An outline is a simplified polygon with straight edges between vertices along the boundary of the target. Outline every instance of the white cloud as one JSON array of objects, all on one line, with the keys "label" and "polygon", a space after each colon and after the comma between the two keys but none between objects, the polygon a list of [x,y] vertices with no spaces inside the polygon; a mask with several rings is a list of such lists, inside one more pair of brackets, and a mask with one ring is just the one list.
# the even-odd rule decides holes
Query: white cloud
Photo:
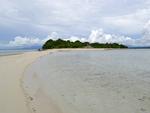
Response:
[{"label": "white cloud", "polygon": [[18,36],[16,37],[15,37],[13,41],[10,41],[8,45],[11,46],[28,46],[36,44],[41,44],[41,40],[38,38],[31,38]]},{"label": "white cloud", "polygon": [[[150,46],[150,19],[145,25],[143,29],[143,35],[142,37],[137,39],[133,39],[132,37],[128,37],[128,36],[112,34],[106,33],[101,29],[92,30],[89,36],[87,37],[81,37],[75,36],[67,37],[69,38],[59,36],[57,32],[53,32],[45,38],[44,39],[36,38],[24,37],[18,36],[13,39],[15,40],[9,41],[9,43],[5,45],[5,47],[24,47],[36,45],[40,45],[44,44],[47,40],[51,39],[56,40],[60,38],[65,40],[69,40],[74,42],[74,41],[78,40],[82,42],[88,42],[95,43],[93,42],[106,43],[118,43],[127,45],[132,46]],[[0,47],[4,46],[4,45],[0,44],[2,45]]]},{"label": "white cloud", "polygon": [[137,41],[136,45],[143,46],[143,45],[146,46],[150,46],[150,19],[145,25],[143,31],[143,37],[139,39],[137,39]]},{"label": "white cloud", "polygon": [[53,32],[45,38],[43,39],[30,37],[26,37],[18,36],[16,37],[12,40],[7,43],[9,44],[1,44],[0,47],[8,47],[6,48],[15,47],[28,47],[36,45],[42,46],[47,40],[51,39],[55,40],[59,38],[57,33],[55,32]]},{"label": "white cloud", "polygon": [[103,32],[103,29],[98,29],[100,30],[93,30],[90,35],[88,39],[88,41],[94,43],[92,42],[106,43],[117,43],[129,45],[133,43],[133,39],[130,37],[123,36],[112,34],[108,34]]},{"label": "white cloud", "polygon": [[89,42],[94,42],[105,43],[109,42],[107,43],[116,43],[114,42],[124,44],[130,46],[150,46],[150,20],[145,24],[144,29],[142,26],[141,30],[142,29],[141,31],[144,33],[142,33],[142,37],[140,38],[134,38],[126,36],[121,35],[117,35],[113,34],[104,33],[103,29],[95,30],[92,31],[88,39]]},{"label": "white cloud", "polygon": [[138,34],[136,33],[140,34],[142,32],[144,24],[150,19],[150,8],[146,8],[148,9],[139,9],[135,12],[130,13],[128,14],[116,16],[107,17],[103,17],[103,22],[109,26],[111,26],[115,29],[119,31],[120,33],[125,34]]},{"label": "white cloud", "polygon": [[42,37],[50,32],[48,31],[56,31],[68,36],[75,35],[79,36],[88,32],[92,29],[99,28],[104,28],[106,32],[114,32],[114,34],[122,34],[131,35],[140,34],[142,26],[144,26],[145,21],[147,21],[147,18],[150,18],[149,13],[150,12],[149,7],[150,0],[107,0],[61,0],[22,0],[24,1],[18,0],[1,0],[0,9],[0,30],[5,28],[6,29],[3,33],[4,38],[9,37],[20,34],[26,35],[28,32],[30,36],[35,36],[37,34]]},{"label": "white cloud", "polygon": [[144,27],[143,36],[143,38],[150,39],[150,20],[149,20]]},{"label": "white cloud", "polygon": [[65,40],[69,40],[74,42],[74,41],[78,40],[82,42],[88,42],[95,43],[93,42],[106,43],[116,43],[114,42],[120,43],[127,44],[131,43],[132,39],[130,37],[120,36],[115,35],[111,34],[108,34],[104,33],[102,29],[98,29],[100,30],[92,30],[90,36],[88,37],[82,37],[72,36],[68,38],[60,37],[59,36],[56,32],[53,32],[45,38],[44,39],[36,38],[23,37],[19,36],[15,37],[14,40],[10,41],[9,42],[6,46],[9,47],[26,47],[30,46],[28,47],[35,45],[40,45],[44,44],[47,40],[51,39],[56,40],[60,38]]}]

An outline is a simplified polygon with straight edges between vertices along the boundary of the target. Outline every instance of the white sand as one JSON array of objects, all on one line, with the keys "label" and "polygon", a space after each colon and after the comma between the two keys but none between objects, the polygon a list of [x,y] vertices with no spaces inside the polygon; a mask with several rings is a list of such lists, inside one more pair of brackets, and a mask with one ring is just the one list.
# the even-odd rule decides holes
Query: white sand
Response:
[{"label": "white sand", "polygon": [[[24,92],[21,86],[21,80],[25,69],[33,62],[40,57],[46,55],[50,52],[58,51],[56,50],[47,50],[49,51],[35,52],[29,52],[21,54],[16,55],[4,56],[0,56],[0,93],[0,113],[29,113],[31,112],[28,107],[26,98],[24,94]],[[60,49],[63,50],[71,50],[69,49]],[[81,49],[76,49],[79,50],[83,50]],[[51,111],[54,113],[53,110]],[[93,50],[92,48],[91,50]],[[42,100],[42,97],[41,98]],[[52,103],[51,104],[52,106]]]},{"label": "white sand", "polygon": [[41,56],[45,55],[49,52],[48,51],[44,51],[42,52],[30,52],[17,55],[5,56],[1,56],[0,59],[0,91],[0,113],[30,113],[30,112],[26,104],[26,99],[24,95],[23,91],[21,87],[20,80],[23,74],[25,68],[35,60]]},{"label": "white sand", "polygon": [[[46,93],[41,89],[43,88],[38,89],[34,96],[34,101],[33,98],[32,97],[30,98],[25,95],[21,83],[22,79],[25,69],[37,59],[41,57],[42,56],[46,55],[50,52],[54,52],[58,50],[49,50],[51,51],[36,52],[32,52],[16,55],[6,56],[0,57],[0,90],[1,88],[0,95],[0,113],[92,113],[94,112],[89,110],[91,109],[86,109],[87,112],[83,112],[82,108],[88,106],[80,106],[81,109],[72,108],[67,106],[68,104],[62,101],[64,97],[65,98],[68,98],[70,99],[68,100],[73,100],[74,98],[69,98],[69,97],[64,95],[68,95],[68,86],[61,88],[61,86],[59,90],[63,92],[64,94],[63,96],[56,93],[55,89],[58,89],[57,85],[58,84],[54,82],[60,80],[56,77],[53,82],[55,83],[55,85],[50,87],[53,88],[52,93],[53,98],[47,97]],[[92,92],[96,90],[95,85],[88,88],[87,92],[82,92],[83,87],[82,81],[81,81],[77,79],[73,79],[72,81],[72,85],[74,85],[74,83],[78,83],[80,87],[74,87],[78,89],[77,92],[82,95],[80,96],[76,95],[70,96],[72,97],[76,96],[76,97],[79,101],[77,102],[77,106],[82,105],[86,102],[86,99],[92,99],[90,100],[95,101],[99,104],[92,105],[95,106],[98,111],[93,113],[116,113],[117,110],[118,112],[119,113],[150,113],[150,109],[149,108],[150,104],[149,85],[147,85],[147,86],[142,83],[133,88],[123,89],[123,86],[119,86],[115,87],[122,91],[122,93],[118,93],[118,95],[116,95],[116,93],[111,91],[112,89],[112,85],[108,91],[105,87],[108,84],[102,84],[103,87],[99,89],[99,93],[97,93],[102,95],[96,95]],[[116,79],[108,79],[106,76],[106,79],[102,80],[100,83],[101,86],[101,83],[114,82],[114,83],[120,80],[120,78]],[[33,101],[36,107],[41,109],[32,109],[35,108],[31,106],[32,102],[30,104],[29,101]],[[143,93],[145,92],[138,92],[144,90],[138,90],[139,88],[142,89],[146,89],[145,94]],[[120,102],[124,103],[123,106],[118,106],[119,102]],[[98,49],[83,49],[86,50],[100,50]],[[140,97],[142,97],[135,100],[134,96]],[[60,106],[63,106],[64,109],[60,109]],[[70,95],[72,95],[72,92],[69,92]],[[63,112],[65,111],[72,111],[70,112]],[[67,50],[73,50],[71,49],[64,49]],[[78,50],[84,50],[82,49],[75,49]],[[68,80],[67,78],[63,78],[64,81],[64,79]],[[97,100],[98,98],[102,101]],[[59,103],[56,103],[56,99],[57,101]],[[90,104],[91,103],[87,103],[87,105]],[[138,107],[137,111],[135,109]],[[103,108],[108,108],[110,109],[105,109]],[[125,95],[126,97],[122,96]],[[132,89],[135,88],[137,89]],[[145,96],[142,95],[144,94]],[[93,99],[90,98],[92,97]]]}]

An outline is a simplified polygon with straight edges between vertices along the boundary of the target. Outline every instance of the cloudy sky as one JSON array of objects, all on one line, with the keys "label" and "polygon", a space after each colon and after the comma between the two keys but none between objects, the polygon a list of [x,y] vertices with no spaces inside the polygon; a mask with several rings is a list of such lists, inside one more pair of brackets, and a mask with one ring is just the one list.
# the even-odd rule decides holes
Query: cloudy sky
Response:
[{"label": "cloudy sky", "polygon": [[93,42],[99,42],[103,43],[108,42],[116,42],[134,46],[150,46],[150,0],[0,0],[0,48],[3,47],[27,46],[37,44],[41,44],[45,42],[49,38],[55,39],[60,38],[67,39],[72,41],[77,40]]}]

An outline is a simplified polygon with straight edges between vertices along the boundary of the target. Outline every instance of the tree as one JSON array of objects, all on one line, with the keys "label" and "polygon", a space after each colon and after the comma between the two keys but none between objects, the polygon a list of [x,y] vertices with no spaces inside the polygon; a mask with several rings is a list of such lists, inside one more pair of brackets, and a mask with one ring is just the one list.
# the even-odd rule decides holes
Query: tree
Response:
[{"label": "tree", "polygon": [[129,48],[126,46],[121,44],[115,43],[104,43],[106,44],[102,43],[95,43],[83,42],[85,43],[78,41],[80,40],[78,40],[74,42],[72,42],[68,40],[66,41],[61,39],[55,40],[49,39],[51,40],[49,40],[44,44],[42,48],[43,50],[46,49],[61,48],[84,48],[88,47],[97,48]]}]

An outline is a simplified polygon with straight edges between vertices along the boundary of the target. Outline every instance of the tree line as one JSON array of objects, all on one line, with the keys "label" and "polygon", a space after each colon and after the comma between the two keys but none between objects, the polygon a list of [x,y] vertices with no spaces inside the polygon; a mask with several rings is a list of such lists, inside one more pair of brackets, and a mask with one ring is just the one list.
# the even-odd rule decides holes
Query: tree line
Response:
[{"label": "tree line", "polygon": [[47,49],[62,48],[128,48],[128,47],[122,44],[114,43],[93,43],[85,42],[81,42],[78,40],[74,42],[73,42],[69,40],[65,41],[67,40],[64,40],[60,39],[54,40],[51,39],[47,41],[42,47],[43,50]]}]

